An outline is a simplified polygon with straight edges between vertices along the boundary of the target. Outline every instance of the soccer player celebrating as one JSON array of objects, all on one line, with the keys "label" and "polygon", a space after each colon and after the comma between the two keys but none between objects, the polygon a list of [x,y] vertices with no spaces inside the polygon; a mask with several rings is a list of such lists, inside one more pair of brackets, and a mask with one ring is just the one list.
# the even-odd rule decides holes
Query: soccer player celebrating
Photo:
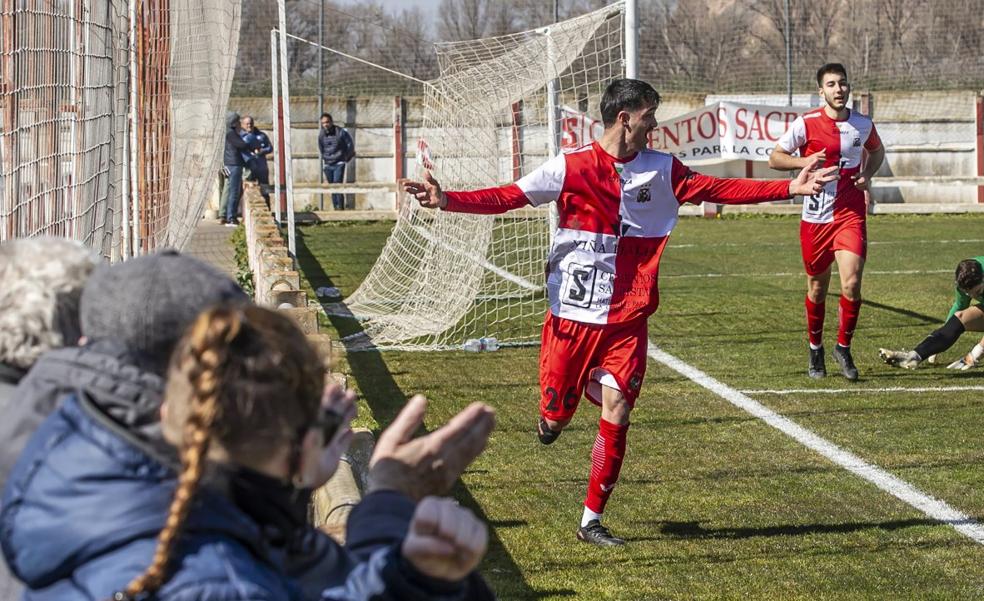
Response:
[{"label": "soccer player celebrating", "polygon": [[[896,351],[880,348],[880,355],[885,362],[892,366],[914,369],[924,360],[945,351],[955,344],[964,331],[984,332],[984,256],[960,261],[955,272],[956,297],[944,325],[933,332],[911,351]],[[984,352],[984,339],[966,355],[947,366],[951,369],[965,370],[977,366]],[[976,300],[977,304],[970,306],[972,300]]]},{"label": "soccer player celebrating", "polygon": [[693,172],[672,155],[646,149],[648,135],[657,125],[654,115],[661,97],[647,82],[621,78],[607,86],[600,109],[605,129],[599,141],[554,157],[512,185],[465,192],[445,192],[428,171],[423,182],[404,182],[402,187],[424,207],[468,213],[495,214],[526,206],[556,202],[560,221],[547,262],[547,289],[550,308],[543,326],[540,365],[541,398],[538,437],[543,444],[551,444],[571,420],[583,393],[603,410],[593,450],[589,483],[578,539],[596,545],[625,544],[601,524],[602,513],[616,483],[625,453],[629,418],[644,377],[648,344],[647,319],[657,308],[659,300],[657,281],[660,258],[683,202],[750,203],[816,193],[836,177],[832,169],[813,170],[813,162],[793,180],[763,181],[716,178]]},{"label": "soccer player celebrating", "polygon": [[[799,116],[780,139],[769,159],[770,168],[784,170],[800,169],[813,162],[839,168],[840,179],[825,185],[821,191],[804,197],[800,233],[802,255],[807,275],[806,309],[810,356],[808,373],[811,378],[826,377],[826,371],[822,338],[826,296],[830,281],[832,263],[836,260],[841,282],[838,340],[832,354],[845,378],[854,382],[859,376],[849,349],[861,307],[861,280],[866,254],[866,207],[864,193],[884,158],[884,149],[871,119],[847,108],[850,89],[845,68],[841,64],[831,63],[822,66],[817,73],[817,85],[826,105]],[[864,150],[868,152],[867,162],[862,166]],[[791,156],[798,149],[800,157]]]}]

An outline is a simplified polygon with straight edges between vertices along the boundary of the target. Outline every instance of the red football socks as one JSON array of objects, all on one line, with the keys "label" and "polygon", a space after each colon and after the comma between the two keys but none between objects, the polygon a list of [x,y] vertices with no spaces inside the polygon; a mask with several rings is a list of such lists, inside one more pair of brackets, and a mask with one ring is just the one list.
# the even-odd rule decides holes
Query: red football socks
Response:
[{"label": "red football socks", "polygon": [[599,514],[603,513],[607,501],[611,494],[618,479],[626,448],[627,432],[630,424],[621,425],[612,423],[603,419],[599,420],[599,430],[591,453],[592,461],[587,495],[585,501],[585,507]]},{"label": "red football socks", "polygon": [[813,348],[822,346],[822,340],[825,311],[825,302],[813,303],[807,296],[805,302],[807,321],[809,341]]},{"label": "red football socks", "polygon": [[851,343],[858,320],[862,300],[852,301],[841,295],[839,305],[839,319],[838,344],[844,347],[849,347]]}]

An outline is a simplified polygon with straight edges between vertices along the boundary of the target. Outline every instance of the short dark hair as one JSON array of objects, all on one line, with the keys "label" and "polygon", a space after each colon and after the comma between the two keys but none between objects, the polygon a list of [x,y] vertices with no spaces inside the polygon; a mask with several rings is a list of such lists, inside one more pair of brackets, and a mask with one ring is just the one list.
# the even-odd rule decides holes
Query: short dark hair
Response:
[{"label": "short dark hair", "polygon": [[984,279],[984,270],[979,262],[974,259],[965,259],[958,264],[955,273],[955,281],[958,288],[963,291],[966,292],[981,284]]},{"label": "short dark hair", "polygon": [[643,81],[634,79],[618,79],[611,82],[605,91],[600,104],[600,109],[603,123],[606,128],[615,124],[618,113],[624,110],[637,110],[648,105],[654,105],[658,106],[661,100],[659,93],[649,84]]},{"label": "short dark hair", "polygon": [[329,120],[333,121],[333,118],[331,114],[327,112],[323,112],[325,113],[322,113],[320,118],[328,118]]},{"label": "short dark hair", "polygon": [[831,73],[842,75],[846,80],[848,77],[846,69],[841,63],[827,63],[820,67],[817,72],[816,77],[818,87],[822,85],[824,75]]}]

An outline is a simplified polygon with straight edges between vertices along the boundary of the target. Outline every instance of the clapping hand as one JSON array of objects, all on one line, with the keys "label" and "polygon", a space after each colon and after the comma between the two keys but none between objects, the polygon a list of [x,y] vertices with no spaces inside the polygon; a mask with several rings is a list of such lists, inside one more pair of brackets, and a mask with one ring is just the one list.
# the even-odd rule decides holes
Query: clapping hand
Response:
[{"label": "clapping hand", "polygon": [[371,458],[368,476],[368,492],[380,490],[397,490],[416,500],[432,495],[441,495],[447,492],[469,464],[484,450],[495,423],[494,410],[483,403],[473,403],[452,418],[446,425],[424,436],[413,438],[414,432],[422,425],[427,403],[425,396],[417,395],[411,399],[388,428],[380,435]]},{"label": "clapping hand", "polygon": [[401,548],[402,555],[420,572],[433,578],[452,582],[462,580],[479,564],[487,549],[488,534],[486,525],[469,510],[446,498],[426,497],[417,506]]}]

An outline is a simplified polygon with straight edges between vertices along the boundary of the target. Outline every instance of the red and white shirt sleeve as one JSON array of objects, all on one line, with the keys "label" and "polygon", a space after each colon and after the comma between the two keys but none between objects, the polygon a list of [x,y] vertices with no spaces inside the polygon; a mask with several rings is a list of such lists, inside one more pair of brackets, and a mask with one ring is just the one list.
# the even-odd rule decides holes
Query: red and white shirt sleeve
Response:
[{"label": "red and white shirt sleeve", "polygon": [[566,162],[563,154],[558,154],[513,184],[470,191],[462,191],[446,192],[448,203],[445,210],[453,212],[461,212],[477,214],[499,214],[528,205],[537,206],[557,200],[563,188],[566,169]]},{"label": "red and white shirt sleeve", "polygon": [[699,204],[706,201],[724,204],[748,204],[773,200],[781,200],[791,198],[789,191],[789,180],[785,179],[779,180],[763,181],[744,179],[720,178],[706,175],[693,171],[674,157],[672,168],[671,182],[675,196],[681,204],[686,203]]}]

